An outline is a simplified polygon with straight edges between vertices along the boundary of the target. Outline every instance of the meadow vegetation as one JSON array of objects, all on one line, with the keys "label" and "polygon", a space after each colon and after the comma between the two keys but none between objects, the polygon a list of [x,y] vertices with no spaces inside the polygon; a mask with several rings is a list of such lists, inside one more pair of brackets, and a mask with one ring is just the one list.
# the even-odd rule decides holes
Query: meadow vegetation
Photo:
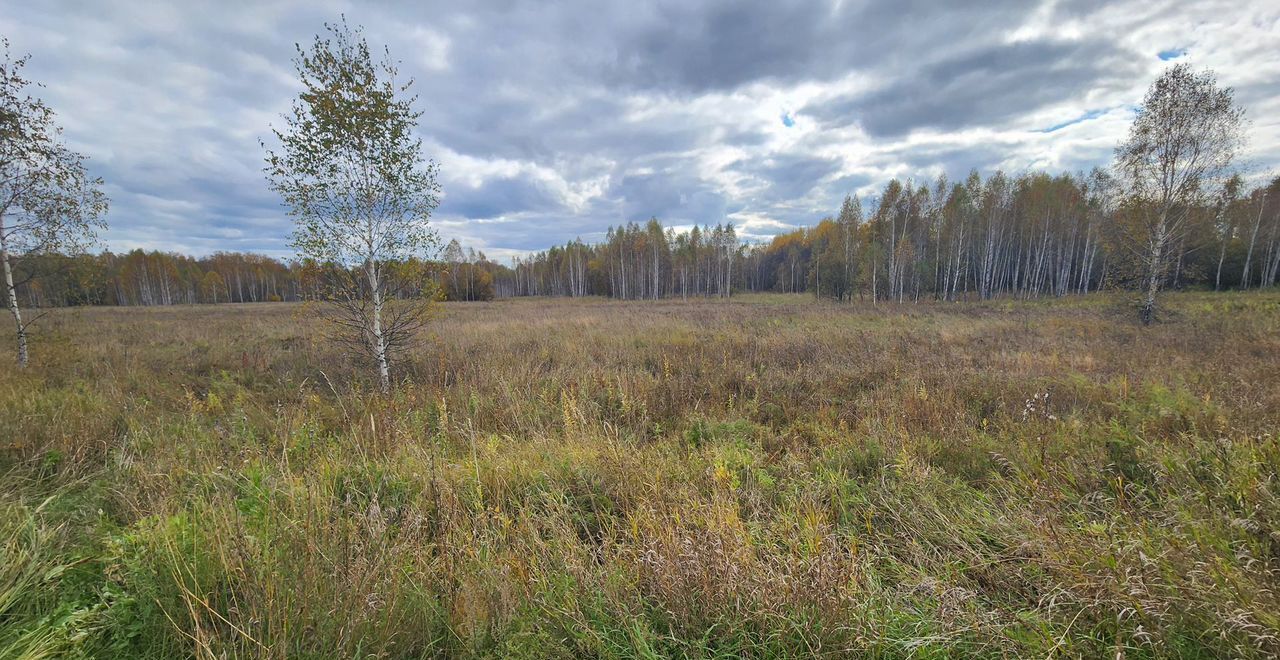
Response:
[{"label": "meadow vegetation", "polygon": [[307,305],[276,304],[56,310],[33,340],[33,367],[0,374],[0,657],[764,657],[830,655],[881,657],[1267,657],[1280,653],[1280,386],[1280,292],[1169,294],[1163,322],[1143,329],[1119,293],[1047,300],[904,304],[840,304],[780,293],[692,303],[555,299],[444,305],[430,342],[400,365],[393,394],[379,395],[365,368],[344,362]]}]

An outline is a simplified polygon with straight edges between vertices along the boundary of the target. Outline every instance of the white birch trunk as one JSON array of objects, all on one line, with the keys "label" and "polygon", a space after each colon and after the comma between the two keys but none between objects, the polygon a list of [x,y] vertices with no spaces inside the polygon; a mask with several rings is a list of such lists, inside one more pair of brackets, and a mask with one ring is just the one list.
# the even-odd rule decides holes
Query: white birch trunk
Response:
[{"label": "white birch trunk", "polygon": [[373,309],[371,329],[373,348],[379,374],[379,383],[381,392],[385,394],[390,392],[390,380],[386,341],[382,329],[382,308],[384,303],[380,289],[380,284],[376,266],[371,262],[367,268],[367,272],[371,290]]},{"label": "white birch trunk", "polygon": [[7,243],[4,237],[4,226],[0,223],[0,259],[3,263],[4,279],[8,306],[16,324],[18,361],[19,367],[24,368],[28,365],[29,358],[26,327],[23,321],[13,278]]}]

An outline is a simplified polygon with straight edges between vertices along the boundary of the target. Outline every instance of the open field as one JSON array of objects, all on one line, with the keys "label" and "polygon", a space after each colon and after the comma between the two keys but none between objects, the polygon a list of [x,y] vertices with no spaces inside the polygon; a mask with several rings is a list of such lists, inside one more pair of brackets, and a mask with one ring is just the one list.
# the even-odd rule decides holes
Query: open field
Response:
[{"label": "open field", "polygon": [[1124,299],[1105,295],[1030,302],[843,306],[796,296],[763,296],[718,303],[527,300],[445,305],[432,342],[399,374],[409,381],[384,399],[322,340],[312,310],[291,304],[63,310],[48,319],[33,346],[33,368],[0,373],[0,657],[406,657],[471,655],[557,657],[989,656],[1266,657],[1280,652],[1280,291],[1244,294],[1170,294],[1165,322],[1142,329]]}]

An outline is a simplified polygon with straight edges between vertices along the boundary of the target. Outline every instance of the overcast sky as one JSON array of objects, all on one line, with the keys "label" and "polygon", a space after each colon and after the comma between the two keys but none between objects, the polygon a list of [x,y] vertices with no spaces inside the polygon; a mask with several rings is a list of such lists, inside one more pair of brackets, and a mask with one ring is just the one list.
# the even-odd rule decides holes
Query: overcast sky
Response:
[{"label": "overcast sky", "polygon": [[961,9],[958,2],[648,2],[587,0],[550,3],[464,2],[66,2],[5,2],[0,27],[15,52],[32,54],[28,76],[41,82],[72,146],[87,154],[112,199],[106,243],[112,250],[159,249],[198,254],[231,249],[289,256],[290,221],[263,181],[260,144],[298,90],[291,59],[295,48],[344,13],[377,46],[385,44],[416,82],[426,150],[441,166],[444,199],[433,220],[443,235],[500,258],[570,240],[600,238],[609,225],[656,216],[671,226],[733,221],[748,238],[763,239],[833,214],[846,193],[871,198],[890,177],[962,177],[971,169],[1074,171],[1107,162],[1151,80],[1174,61],[1212,68],[1236,93],[1252,122],[1250,160],[1258,172],[1280,164],[1280,2],[1137,2],[996,0]]}]

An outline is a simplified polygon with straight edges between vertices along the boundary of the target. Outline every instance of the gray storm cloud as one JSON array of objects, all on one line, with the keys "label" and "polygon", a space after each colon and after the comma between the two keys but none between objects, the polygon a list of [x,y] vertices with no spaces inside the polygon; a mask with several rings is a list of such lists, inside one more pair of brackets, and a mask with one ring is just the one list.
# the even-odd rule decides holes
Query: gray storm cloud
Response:
[{"label": "gray storm cloud", "polygon": [[376,44],[385,44],[415,83],[428,155],[441,163],[445,198],[436,216],[443,234],[501,257],[580,237],[598,238],[609,225],[656,216],[674,225],[734,221],[758,239],[834,212],[844,194],[872,195],[890,177],[962,176],[971,168],[1072,170],[1106,162],[1147,85],[1172,58],[1215,69],[1223,83],[1235,86],[1252,119],[1253,162],[1276,163],[1280,154],[1280,61],[1267,55],[1280,36],[1280,8],[1271,3],[1027,2],[984,3],[754,2],[376,3],[94,3],[21,3],[0,11],[0,29],[16,51],[32,53],[30,72],[59,116],[71,144],[90,156],[92,170],[106,179],[113,202],[106,239],[111,249],[149,248],[204,254],[218,250],[252,250],[286,257],[290,222],[262,180],[260,144],[296,92],[291,62],[295,47],[344,13]]}]

